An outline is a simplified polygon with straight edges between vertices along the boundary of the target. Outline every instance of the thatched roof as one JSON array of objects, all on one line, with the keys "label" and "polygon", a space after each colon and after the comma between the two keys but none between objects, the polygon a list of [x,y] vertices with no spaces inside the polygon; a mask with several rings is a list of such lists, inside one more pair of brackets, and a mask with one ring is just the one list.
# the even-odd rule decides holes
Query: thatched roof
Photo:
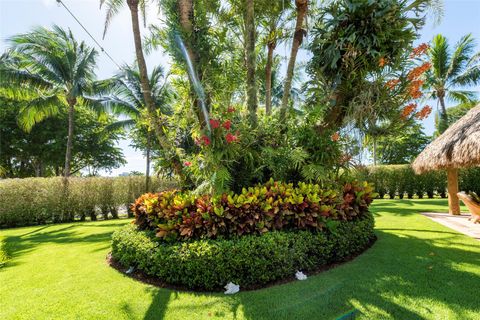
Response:
[{"label": "thatched roof", "polygon": [[412,166],[416,173],[421,173],[426,171],[453,168],[459,168],[475,166],[480,166],[480,105],[475,106],[467,114],[452,125],[441,135],[426,147],[413,163]]}]

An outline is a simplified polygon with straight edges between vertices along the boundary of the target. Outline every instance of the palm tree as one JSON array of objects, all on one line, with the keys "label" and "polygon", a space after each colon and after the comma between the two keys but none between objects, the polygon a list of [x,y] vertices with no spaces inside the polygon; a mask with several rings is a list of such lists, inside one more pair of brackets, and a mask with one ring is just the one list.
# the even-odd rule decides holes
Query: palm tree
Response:
[{"label": "palm tree", "polygon": [[0,84],[7,86],[15,94],[27,96],[26,103],[19,116],[19,124],[28,131],[37,123],[48,117],[59,114],[65,107],[68,111],[68,128],[67,145],[65,158],[64,177],[68,178],[71,172],[72,150],[74,135],[74,122],[75,106],[79,103],[86,103],[95,77],[94,71],[96,64],[97,51],[82,42],[78,43],[70,30],[67,31],[56,25],[50,30],[43,27],[34,28],[31,32],[17,35],[9,39],[11,47],[7,54],[3,56],[0,71]]},{"label": "palm tree", "polygon": [[291,89],[294,70],[298,51],[303,41],[303,37],[305,36],[306,32],[304,28],[304,21],[306,17],[307,13],[308,5],[308,0],[295,0],[296,12],[296,22],[291,51],[289,60],[287,68],[286,77],[284,85],[284,94],[282,98],[281,110],[281,114],[282,118],[285,117],[288,106],[290,90]]},{"label": "palm tree", "polygon": [[[121,114],[127,118],[113,123],[108,127],[112,129],[123,128],[130,128],[142,122],[145,118],[146,105],[142,90],[140,75],[138,69],[127,66],[112,78],[104,81],[102,91],[107,93],[97,100],[102,104],[116,114]],[[171,96],[171,91],[168,86],[162,67],[155,67],[152,71],[149,77],[149,86],[152,91],[152,95],[155,105],[159,109],[161,114],[168,115],[172,112],[168,105],[169,100]],[[150,174],[151,152],[151,132],[147,126],[146,141],[146,192],[150,191]]]},{"label": "palm tree", "polygon": [[246,62],[247,76],[246,74],[247,96],[247,105],[249,112],[249,118],[252,125],[256,125],[257,121],[257,114],[256,114],[258,105],[257,92],[257,88],[255,76],[256,66],[255,39],[256,31],[254,17],[254,0],[246,0],[245,7],[245,31],[246,35],[245,42]]},{"label": "palm tree", "polygon": [[[156,112],[156,108],[148,75],[147,67],[143,50],[141,34],[140,29],[139,14],[139,10],[145,23],[146,19],[146,13],[149,2],[151,3],[156,1],[140,0],[100,0],[100,6],[105,5],[107,10],[105,23],[104,36],[105,37],[107,30],[112,19],[126,3],[130,11],[132,26],[136,57],[139,73],[139,77],[141,86],[141,90],[147,111],[154,128],[158,140],[163,150],[172,150],[171,145],[166,135],[164,122]],[[182,165],[177,154],[173,159],[173,169],[176,174],[182,177]]]},{"label": "palm tree", "polygon": [[279,42],[285,40],[285,32],[283,31],[286,27],[287,20],[285,13],[291,9],[291,1],[281,2],[262,1],[260,4],[261,16],[260,23],[265,31],[265,38],[263,42],[267,49],[267,59],[265,67],[265,111],[268,116],[272,111],[272,74],[274,62],[274,52]]},{"label": "palm tree", "polygon": [[480,53],[472,55],[475,48],[475,43],[471,34],[463,36],[455,46],[452,51],[449,46],[447,39],[442,35],[438,33],[434,38],[428,54],[432,68],[426,74],[426,85],[430,90],[429,97],[437,99],[440,107],[439,114],[439,133],[443,133],[448,126],[448,117],[445,100],[446,99],[461,103],[472,102],[475,98],[475,91],[463,90],[462,87],[475,85],[480,83]]}]

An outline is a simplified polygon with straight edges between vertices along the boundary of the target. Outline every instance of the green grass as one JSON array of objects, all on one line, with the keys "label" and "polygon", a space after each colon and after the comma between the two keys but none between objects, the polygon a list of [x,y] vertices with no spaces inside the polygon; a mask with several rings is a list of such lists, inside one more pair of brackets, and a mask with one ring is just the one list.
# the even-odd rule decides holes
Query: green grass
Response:
[{"label": "green grass", "polygon": [[355,309],[358,319],[480,319],[480,242],[457,233],[416,213],[420,211],[445,211],[446,200],[430,200],[383,200],[374,202],[373,210],[376,216],[376,230],[378,240],[373,247],[351,262],[307,279],[265,289],[228,296],[219,293],[213,294],[178,292],[149,286],[131,279],[108,267],[104,259],[109,250],[111,233],[127,220],[45,226],[4,230],[0,232],[0,248],[5,256],[0,255],[0,296],[0,319],[336,319]]}]

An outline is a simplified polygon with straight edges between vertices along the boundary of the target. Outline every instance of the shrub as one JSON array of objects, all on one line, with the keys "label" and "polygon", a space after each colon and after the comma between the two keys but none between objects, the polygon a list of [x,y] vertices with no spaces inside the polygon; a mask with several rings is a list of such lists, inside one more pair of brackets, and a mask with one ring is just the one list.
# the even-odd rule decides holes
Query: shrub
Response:
[{"label": "shrub", "polygon": [[[103,207],[104,218],[111,216],[116,217],[118,208],[129,206],[141,194],[145,191],[145,177],[129,177],[105,178],[98,177],[84,178],[70,178],[66,193],[61,177],[45,178],[9,179],[0,180],[0,228],[33,225],[49,223],[74,221],[76,219],[84,220],[87,216],[94,221],[98,212],[101,212]],[[174,187],[176,182],[153,178],[155,191],[159,191]]]},{"label": "shrub", "polygon": [[152,230],[139,231],[135,226],[129,225],[115,232],[112,238],[112,257],[125,267],[134,266],[151,276],[155,276],[169,284],[180,285],[193,289],[212,290],[219,289],[229,282],[239,284],[242,288],[263,285],[273,281],[293,276],[297,270],[308,272],[332,263],[343,261],[365,249],[375,237],[373,230],[374,226],[373,216],[369,213],[364,213],[362,217],[349,221],[340,221],[334,231],[280,231],[268,232],[261,235],[249,235],[227,239],[206,239],[169,243],[158,239]]},{"label": "shrub", "polygon": [[310,230],[322,230],[331,222],[337,220],[352,220],[366,212],[373,196],[373,189],[366,183],[353,182],[345,184],[342,191],[322,190],[318,184],[299,183],[296,188],[291,184],[270,181],[266,184],[244,189],[241,194],[228,193],[212,196],[207,195],[197,196],[189,192],[167,191],[156,194],[146,194],[137,199],[131,210],[135,212],[135,222],[140,229],[148,229],[155,230],[158,237],[168,240],[179,239],[229,237],[234,235],[259,234],[274,230],[289,230],[293,229]]},{"label": "shrub", "polygon": [[[447,180],[445,171],[430,171],[416,176],[410,165],[383,165],[385,166],[365,167],[355,173],[355,178],[365,180],[371,182],[378,193],[387,192],[392,199],[397,193],[400,199],[405,193],[411,200],[416,194],[420,199],[426,194],[429,198],[433,198],[436,194],[443,198],[446,197]],[[480,168],[471,168],[469,169],[463,169],[459,171],[459,189],[467,192],[471,191],[480,192]]]}]

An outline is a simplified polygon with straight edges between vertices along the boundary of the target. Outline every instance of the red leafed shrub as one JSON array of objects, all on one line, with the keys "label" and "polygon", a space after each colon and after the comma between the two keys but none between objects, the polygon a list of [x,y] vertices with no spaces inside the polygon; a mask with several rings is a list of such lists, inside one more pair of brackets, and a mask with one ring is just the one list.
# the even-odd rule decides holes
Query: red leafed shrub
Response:
[{"label": "red leafed shrub", "polygon": [[166,240],[179,240],[239,236],[249,234],[260,234],[275,230],[320,230],[335,225],[334,221],[349,220],[355,219],[368,211],[368,207],[375,195],[371,186],[366,183],[354,182],[345,184],[342,192],[331,190],[323,190],[319,185],[302,183],[295,187],[291,184],[271,181],[266,184],[243,189],[241,194],[227,193],[215,196],[206,195],[197,196],[189,192],[182,192],[175,190],[145,194],[138,198],[132,206],[132,210],[135,214],[135,223],[141,231],[147,229],[156,231],[157,236]]}]

